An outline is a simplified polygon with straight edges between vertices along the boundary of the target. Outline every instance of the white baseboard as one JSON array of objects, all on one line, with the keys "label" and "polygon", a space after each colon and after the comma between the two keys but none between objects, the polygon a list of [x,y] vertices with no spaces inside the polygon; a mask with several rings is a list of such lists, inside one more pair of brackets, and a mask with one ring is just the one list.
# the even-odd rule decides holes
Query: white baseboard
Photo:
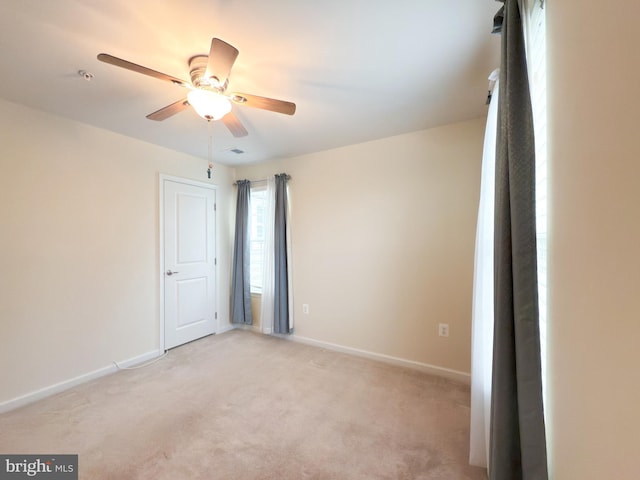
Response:
[{"label": "white baseboard", "polygon": [[238,326],[228,323],[230,324],[226,324],[219,328],[219,330],[214,333],[218,334],[222,334],[229,331],[233,330]]},{"label": "white baseboard", "polygon": [[268,335],[271,335],[272,333],[271,329],[262,330],[260,326],[253,325],[235,324],[230,324],[225,328],[216,333],[221,334],[226,332],[237,329],[251,331],[257,333]]},{"label": "white baseboard", "polygon": [[125,368],[140,364],[160,356],[163,352],[159,350],[154,350],[138,356],[118,362],[116,366],[115,362],[110,365],[95,370],[78,376],[37,390],[6,401],[0,402],[0,413],[4,413],[53,395],[87,382],[118,371],[118,367]]},{"label": "white baseboard", "polygon": [[239,324],[235,324],[231,327],[234,329],[238,329],[250,331],[257,333],[263,333],[259,326],[251,325]]},{"label": "white baseboard", "polygon": [[119,362],[115,362],[119,368],[127,368],[145,363],[146,362],[154,359],[162,355],[164,352],[160,350],[154,350],[144,354],[125,360]]},{"label": "white baseboard", "polygon": [[293,335],[278,335],[278,337],[301,343],[326,349],[379,361],[390,364],[409,368],[449,379],[469,385],[471,382],[471,377],[469,373],[459,371],[415,361],[354,348],[317,340],[292,334]]}]

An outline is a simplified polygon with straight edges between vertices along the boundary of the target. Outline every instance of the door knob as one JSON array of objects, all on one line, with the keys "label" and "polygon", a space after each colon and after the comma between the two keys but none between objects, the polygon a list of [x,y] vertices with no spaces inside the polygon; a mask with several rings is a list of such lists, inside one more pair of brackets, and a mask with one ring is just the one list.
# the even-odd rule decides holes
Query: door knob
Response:
[{"label": "door knob", "polygon": [[171,276],[171,275],[179,273],[180,272],[175,271],[171,271],[170,269],[168,270],[167,270],[166,274],[167,276]]}]

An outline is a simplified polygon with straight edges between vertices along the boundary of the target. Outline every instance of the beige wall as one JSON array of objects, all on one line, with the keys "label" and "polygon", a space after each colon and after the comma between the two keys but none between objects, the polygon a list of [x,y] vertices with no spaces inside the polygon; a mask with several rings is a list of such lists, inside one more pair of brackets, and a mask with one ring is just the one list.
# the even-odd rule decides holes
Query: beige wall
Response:
[{"label": "beige wall", "polygon": [[[484,119],[470,121],[261,165],[237,169],[237,178],[261,179],[275,173],[285,172],[291,175],[294,311],[296,336],[465,372],[470,372],[471,300],[475,234],[479,191]],[[450,323],[450,338],[438,337],[438,322]],[[309,304],[309,315],[302,314],[303,303]]]},{"label": "beige wall", "polygon": [[[158,174],[163,173],[206,181],[206,161],[0,100],[0,220],[0,403],[31,392],[158,349],[159,345]],[[229,232],[229,208],[233,200],[231,169],[217,166],[212,183],[218,184],[219,315],[220,324],[228,323],[228,305],[230,249]]]},{"label": "beige wall", "polygon": [[253,321],[253,325],[252,325],[254,329],[261,330],[261,298],[262,298],[260,294],[252,294],[251,297],[252,313]]},{"label": "beige wall", "polygon": [[550,182],[551,218],[550,230],[549,403],[549,433],[552,478],[556,480],[629,480],[639,478],[638,449],[640,442],[640,213],[640,64],[638,53],[640,42],[640,2],[624,0],[603,1],[586,0],[579,2],[547,1],[549,61]]}]

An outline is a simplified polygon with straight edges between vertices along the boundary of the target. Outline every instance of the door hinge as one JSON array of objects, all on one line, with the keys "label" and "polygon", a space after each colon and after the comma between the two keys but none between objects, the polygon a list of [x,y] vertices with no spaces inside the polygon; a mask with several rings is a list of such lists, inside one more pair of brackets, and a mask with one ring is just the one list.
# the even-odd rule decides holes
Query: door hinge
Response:
[{"label": "door hinge", "polygon": [[214,203],[214,211],[217,211],[217,205],[218,204]]},{"label": "door hinge", "polygon": [[214,265],[218,266],[217,265],[217,258],[214,258]]},{"label": "door hinge", "polygon": [[215,319],[219,318],[218,317],[218,313],[216,311],[215,313]]}]

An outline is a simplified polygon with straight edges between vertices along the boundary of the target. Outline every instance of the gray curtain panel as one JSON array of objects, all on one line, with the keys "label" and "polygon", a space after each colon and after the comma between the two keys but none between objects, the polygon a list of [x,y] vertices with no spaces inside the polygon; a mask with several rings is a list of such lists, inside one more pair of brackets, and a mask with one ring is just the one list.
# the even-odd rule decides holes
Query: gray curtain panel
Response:
[{"label": "gray curtain panel", "polygon": [[495,209],[495,311],[491,420],[490,461],[489,479],[494,480],[544,480],[548,478],[542,391],[537,279],[535,194],[535,156],[533,126],[521,14],[517,0],[506,0],[502,30],[502,52],[498,117],[499,125],[497,141]]},{"label": "gray curtain panel", "polygon": [[274,297],[274,333],[292,333],[289,324],[289,304],[288,277],[287,234],[287,187],[288,174],[279,174],[275,176],[275,219],[274,242],[275,253],[274,254],[275,274]]},{"label": "gray curtain panel", "polygon": [[237,182],[237,196],[236,217],[234,251],[232,269],[232,322],[251,325],[253,323],[252,318],[250,282],[250,233],[249,229],[250,209],[249,205],[250,199],[250,180],[242,180]]}]

